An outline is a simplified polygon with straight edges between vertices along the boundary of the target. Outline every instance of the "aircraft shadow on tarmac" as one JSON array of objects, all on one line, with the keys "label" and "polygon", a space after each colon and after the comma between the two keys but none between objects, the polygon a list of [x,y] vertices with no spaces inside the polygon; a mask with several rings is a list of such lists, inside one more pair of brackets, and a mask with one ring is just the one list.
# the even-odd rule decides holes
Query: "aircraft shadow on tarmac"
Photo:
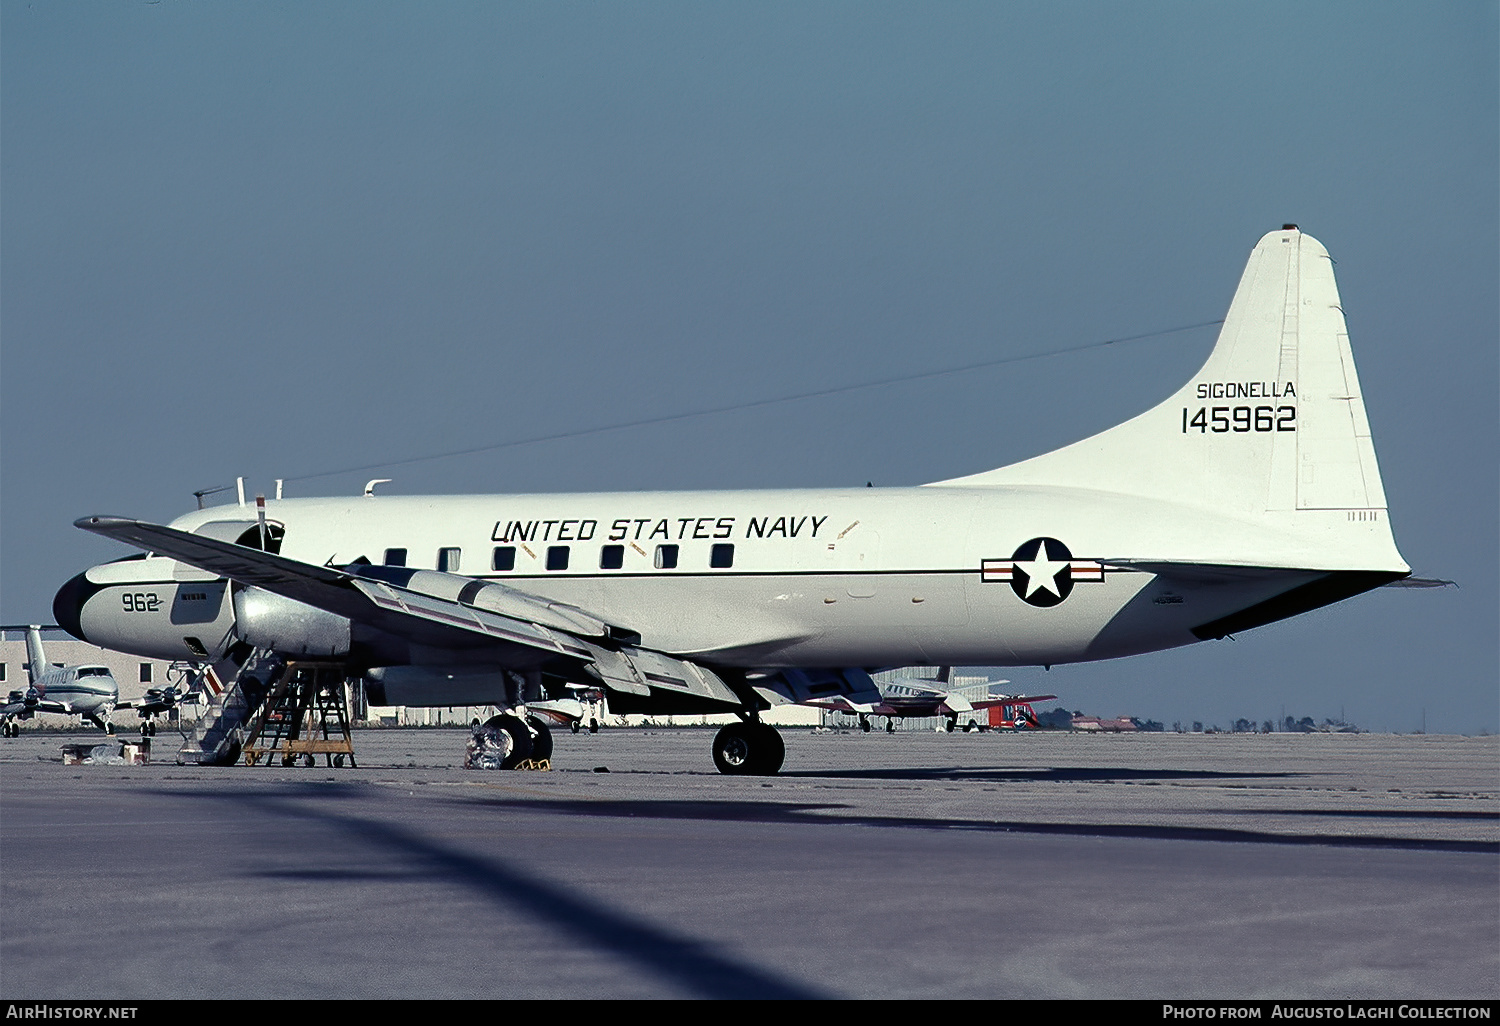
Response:
[{"label": "aircraft shadow on tarmac", "polygon": [[[570,889],[492,855],[473,854],[421,834],[420,828],[355,814],[352,809],[380,791],[368,784],[344,785],[292,784],[213,793],[167,788],[158,790],[162,798],[220,802],[238,822],[251,810],[270,821],[300,820],[343,836],[349,844],[344,868],[254,870],[251,875],[266,879],[341,883],[423,884],[440,879],[494,905],[503,912],[524,914],[691,995],[712,998],[810,998],[835,996],[735,959],[713,945],[573,893]],[[555,800],[436,795],[430,800],[485,810],[503,809],[522,815],[565,815],[570,817],[645,818],[937,830],[952,830],[1168,840],[1359,847],[1492,854],[1500,853],[1496,843],[1318,835],[1281,835],[1255,831],[1132,824],[983,821],[850,815],[847,806],[831,803],[791,804],[771,801]],[[381,870],[356,868],[362,854]]]},{"label": "aircraft shadow on tarmac", "polygon": [[779,824],[859,825],[867,827],[1170,840],[1350,847],[1500,854],[1500,843],[1492,842],[1393,837],[1316,834],[1285,834],[1262,831],[1130,823],[1074,823],[1008,820],[993,821],[848,814],[849,806],[833,803],[794,803],[738,801],[658,800],[525,800],[468,797],[445,799],[523,812],[552,811],[566,815],[624,818],[688,819]]},{"label": "aircraft shadow on tarmac", "polygon": [[[337,788],[302,785],[287,788],[207,794],[184,790],[162,790],[163,797],[217,800],[228,804],[239,819],[249,807],[274,820],[304,819],[337,832],[380,863],[395,862],[403,868],[373,872],[361,870],[262,870],[252,874],[264,879],[397,883],[404,881],[429,885],[436,879],[457,886],[512,913],[518,910],[567,934],[576,941],[604,951],[693,996],[708,998],[818,999],[837,996],[732,959],[710,943],[678,934],[593,899],[585,899],[567,887],[541,878],[499,858],[468,853],[423,836],[419,831],[388,821],[330,811],[330,799],[369,797],[370,791],[362,785]],[[317,798],[316,807],[300,803],[298,798]]]}]

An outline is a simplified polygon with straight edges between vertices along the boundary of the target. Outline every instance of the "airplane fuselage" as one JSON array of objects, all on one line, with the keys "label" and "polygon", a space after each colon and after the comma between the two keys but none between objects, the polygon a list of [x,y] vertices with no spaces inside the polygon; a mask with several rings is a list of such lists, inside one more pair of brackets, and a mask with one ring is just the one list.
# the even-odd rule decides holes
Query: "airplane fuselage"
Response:
[{"label": "airplane fuselage", "polygon": [[[1316,553],[1303,534],[1282,536],[1264,522],[1131,497],[1075,488],[924,488],[294,499],[268,503],[268,522],[284,531],[279,553],[308,564],[337,566],[365,560],[454,573],[513,586],[535,596],[565,602],[640,634],[642,646],[733,667],[1050,664],[1122,656],[1200,641],[1194,629],[1320,576]],[[163,658],[202,657],[195,645],[213,650],[234,626],[224,580],[167,559],[119,561],[94,568],[76,616],[83,635],[101,644]],[[1249,536],[1261,558],[1288,571],[1273,577],[1170,579],[1120,563],[1184,551],[1207,563],[1233,563],[1229,540],[1242,552]],[[173,523],[180,530],[228,535],[254,527],[253,510],[231,505],[192,512]],[[1357,531],[1367,526],[1331,514],[1330,530]]]}]

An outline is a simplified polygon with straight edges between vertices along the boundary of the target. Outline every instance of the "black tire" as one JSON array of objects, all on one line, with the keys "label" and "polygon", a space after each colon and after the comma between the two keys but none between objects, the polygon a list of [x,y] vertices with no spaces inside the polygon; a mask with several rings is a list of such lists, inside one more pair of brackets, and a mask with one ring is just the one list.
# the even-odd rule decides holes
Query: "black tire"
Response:
[{"label": "black tire", "polygon": [[764,724],[755,724],[762,737],[762,745],[755,772],[760,775],[776,775],[784,764],[785,754],[784,740],[776,729]]},{"label": "black tire", "polygon": [[579,734],[581,727],[579,721],[575,720],[570,723],[570,731],[575,734]]},{"label": "black tire", "polygon": [[780,768],[784,760],[785,750],[783,741],[775,729],[762,724],[741,722],[727,725],[718,732],[713,743],[713,756],[716,767],[725,775],[774,775]]},{"label": "black tire", "polygon": [[511,736],[511,751],[501,763],[500,768],[504,770],[514,769],[522,762],[531,757],[532,751],[532,732],[521,718],[512,713],[505,713],[495,718],[491,722]]},{"label": "black tire", "polygon": [[550,728],[546,722],[535,715],[527,717],[526,723],[531,729],[531,753],[529,757],[536,762],[550,759],[553,752],[553,740]]},{"label": "black tire", "polygon": [[951,733],[955,730],[956,724],[956,719],[947,719],[945,727],[946,731]]},{"label": "black tire", "polygon": [[867,718],[861,717],[859,721],[860,730],[867,733],[872,731],[872,726]]},{"label": "black tire", "polygon": [[895,720],[888,717],[886,727],[886,733],[895,733]]}]

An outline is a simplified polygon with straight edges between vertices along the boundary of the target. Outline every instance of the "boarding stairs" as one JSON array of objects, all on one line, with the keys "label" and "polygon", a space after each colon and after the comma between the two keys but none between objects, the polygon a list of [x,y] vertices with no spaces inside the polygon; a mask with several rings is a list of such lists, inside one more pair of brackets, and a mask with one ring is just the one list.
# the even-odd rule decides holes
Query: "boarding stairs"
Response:
[{"label": "boarding stairs", "polygon": [[191,688],[201,693],[207,704],[191,735],[185,735],[176,760],[179,765],[232,765],[240,756],[246,735],[245,726],[262,706],[270,689],[286,672],[286,662],[265,650],[254,650],[242,665],[234,681],[222,690],[216,688],[217,679],[211,666],[202,667]]}]

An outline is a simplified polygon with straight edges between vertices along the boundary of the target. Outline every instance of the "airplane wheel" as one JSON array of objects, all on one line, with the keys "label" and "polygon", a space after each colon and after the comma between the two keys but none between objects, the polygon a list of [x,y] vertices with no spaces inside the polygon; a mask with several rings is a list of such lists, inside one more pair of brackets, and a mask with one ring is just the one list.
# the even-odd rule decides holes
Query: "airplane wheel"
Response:
[{"label": "airplane wheel", "polygon": [[529,758],[537,762],[550,759],[553,752],[553,740],[550,729],[546,722],[535,716],[527,716],[526,723],[531,730],[531,752]]},{"label": "airplane wheel", "polygon": [[511,740],[511,751],[501,762],[500,768],[504,770],[514,769],[518,764],[532,756],[532,733],[522,719],[512,713],[505,713],[489,721],[509,735]]},{"label": "airplane wheel", "polygon": [[863,732],[871,732],[872,728],[871,724],[867,719],[861,718],[859,722],[860,730]]},{"label": "airplane wheel", "polygon": [[894,720],[888,719],[886,726],[886,733],[895,733],[895,727]]},{"label": "airplane wheel", "polygon": [[946,721],[945,728],[947,732],[954,732],[956,725],[956,720],[951,719]]},{"label": "airplane wheel", "polygon": [[783,740],[775,729],[762,724],[741,722],[727,725],[718,732],[713,742],[713,759],[720,772],[729,775],[774,775],[783,765],[785,752]]},{"label": "airplane wheel", "polygon": [[758,766],[757,772],[763,775],[774,775],[779,772],[784,762],[785,754],[784,742],[778,731],[768,725],[760,724],[758,726],[764,738],[764,746]]},{"label": "airplane wheel", "polygon": [[570,723],[570,731],[575,734],[579,733],[581,729],[580,722],[575,720]]},{"label": "airplane wheel", "polygon": [[591,718],[588,729],[591,734],[599,732],[599,724],[597,719]]}]

